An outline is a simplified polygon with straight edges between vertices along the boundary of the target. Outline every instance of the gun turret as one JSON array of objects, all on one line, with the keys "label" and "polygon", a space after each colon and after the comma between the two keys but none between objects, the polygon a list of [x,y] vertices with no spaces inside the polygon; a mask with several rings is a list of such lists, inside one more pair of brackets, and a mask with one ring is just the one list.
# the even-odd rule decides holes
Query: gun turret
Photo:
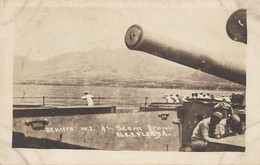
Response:
[{"label": "gun turret", "polygon": [[[186,44],[177,41],[173,41],[169,42],[165,38],[161,37],[156,37],[156,34],[152,33],[149,33],[149,30],[144,30],[141,26],[137,25],[132,25],[127,31],[125,37],[125,43],[128,48],[132,50],[137,50],[145,52],[180,64],[214,75],[218,77],[223,78],[242,85],[246,85],[246,74],[245,63],[237,64],[235,60],[233,61],[226,61],[226,59],[220,58],[216,58],[207,53],[203,51]],[[247,43],[244,39],[242,42]],[[234,15],[231,16],[234,17]]]}]

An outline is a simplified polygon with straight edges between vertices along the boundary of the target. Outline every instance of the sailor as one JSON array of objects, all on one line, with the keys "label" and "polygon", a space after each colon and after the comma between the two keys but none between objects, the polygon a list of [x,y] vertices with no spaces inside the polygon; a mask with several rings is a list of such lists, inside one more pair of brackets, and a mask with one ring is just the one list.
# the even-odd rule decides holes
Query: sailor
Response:
[{"label": "sailor", "polygon": [[174,103],[180,103],[178,96],[178,94],[174,95],[172,93],[171,97],[173,101],[174,99]]},{"label": "sailor", "polygon": [[181,98],[183,97],[178,94],[176,94],[176,98],[177,102],[175,103],[183,103],[183,100],[187,101],[183,98]]},{"label": "sailor", "polygon": [[[219,124],[216,125],[215,133],[216,137],[215,135],[216,138],[221,138],[232,135],[244,134],[245,131],[244,122],[241,122],[240,117],[238,115],[234,114],[229,118],[231,119],[226,118],[221,120]],[[231,121],[228,121],[229,120]]]},{"label": "sailor", "polygon": [[192,148],[194,151],[204,151],[206,148],[209,141],[214,138],[216,126],[221,120],[223,116],[222,113],[218,112],[214,112],[211,117],[204,119],[198,123],[194,130],[193,131],[191,138],[191,142]]},{"label": "sailor", "polygon": [[215,99],[215,97],[212,93],[210,96],[211,99]]},{"label": "sailor", "polygon": [[173,103],[173,101],[171,97],[169,96],[167,95],[169,94],[164,94],[166,95],[162,98],[167,100],[165,101],[168,103]]},{"label": "sailor", "polygon": [[89,92],[88,91],[84,91],[84,96],[80,97],[82,98],[80,99],[87,100],[87,104],[85,105],[92,106],[94,105],[93,99],[91,99],[95,96],[89,94]]},{"label": "sailor", "polygon": [[225,102],[230,103],[231,101],[231,96],[222,96],[222,101]]},{"label": "sailor", "polygon": [[198,93],[195,93],[195,97],[197,100],[198,97]]},{"label": "sailor", "polygon": [[170,97],[174,104],[176,101],[177,101],[174,96],[175,95],[171,94]]},{"label": "sailor", "polygon": [[222,113],[224,116],[224,118],[229,118],[234,114],[233,109],[231,105],[225,102],[221,102],[219,103],[214,106],[214,111],[218,111]]},{"label": "sailor", "polygon": [[199,99],[203,99],[204,97],[203,96],[203,92],[199,93],[198,97]]},{"label": "sailor", "polygon": [[205,94],[204,98],[207,99],[211,99],[210,94],[211,93],[206,93],[208,94]]},{"label": "sailor", "polygon": [[222,97],[218,96],[215,96],[214,99],[218,101],[222,101],[223,100]]}]

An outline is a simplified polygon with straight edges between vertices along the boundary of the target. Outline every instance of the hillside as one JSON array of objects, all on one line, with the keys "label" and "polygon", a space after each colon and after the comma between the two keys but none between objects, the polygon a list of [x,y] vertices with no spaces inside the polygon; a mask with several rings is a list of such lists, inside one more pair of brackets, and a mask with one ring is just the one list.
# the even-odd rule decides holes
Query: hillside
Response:
[{"label": "hillside", "polygon": [[88,52],[73,52],[55,56],[43,61],[34,61],[22,56],[15,56],[14,63],[14,82],[16,83],[25,82],[29,80],[49,82],[59,81],[61,84],[66,81],[78,81],[84,83],[97,82],[101,82],[104,80],[123,81],[127,82],[140,81],[148,81],[171,82],[179,81],[203,83],[217,83],[229,85],[235,84],[220,78],[204,73],[195,70],[154,56],[141,52],[124,49],[111,50],[109,49],[94,49]]}]

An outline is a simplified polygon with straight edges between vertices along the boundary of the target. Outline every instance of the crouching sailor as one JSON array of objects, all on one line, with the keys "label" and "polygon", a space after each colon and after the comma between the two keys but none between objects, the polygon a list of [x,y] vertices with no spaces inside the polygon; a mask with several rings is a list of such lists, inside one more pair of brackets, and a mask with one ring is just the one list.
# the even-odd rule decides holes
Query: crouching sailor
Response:
[{"label": "crouching sailor", "polygon": [[221,120],[223,116],[222,113],[218,112],[214,112],[211,117],[204,119],[198,123],[196,127],[194,129],[191,137],[191,141],[192,149],[195,151],[202,151],[206,150],[207,146],[207,144],[211,139],[213,140],[215,132],[216,126]]}]

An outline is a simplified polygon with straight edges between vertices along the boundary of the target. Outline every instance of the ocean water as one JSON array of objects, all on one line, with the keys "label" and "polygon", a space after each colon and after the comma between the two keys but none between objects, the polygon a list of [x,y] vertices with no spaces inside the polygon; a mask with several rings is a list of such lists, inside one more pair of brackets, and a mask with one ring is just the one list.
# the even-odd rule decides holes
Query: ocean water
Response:
[{"label": "ocean water", "polygon": [[83,91],[89,91],[89,93],[95,97],[94,101],[95,105],[113,105],[117,107],[117,110],[124,111],[124,112],[137,111],[139,107],[144,105],[147,97],[147,103],[156,102],[161,102],[166,101],[162,97],[166,94],[178,94],[184,97],[191,96],[191,93],[197,92],[198,93],[203,92],[212,94],[216,96],[227,96],[232,93],[240,93],[242,92],[232,91],[193,90],[175,89],[153,88],[144,88],[122,87],[117,87],[95,86],[64,86],[42,85],[14,85],[13,92],[13,104],[29,104],[38,105],[43,104],[43,95],[44,97],[44,105],[48,106],[75,105],[84,105],[87,103],[79,97],[84,95]]}]

